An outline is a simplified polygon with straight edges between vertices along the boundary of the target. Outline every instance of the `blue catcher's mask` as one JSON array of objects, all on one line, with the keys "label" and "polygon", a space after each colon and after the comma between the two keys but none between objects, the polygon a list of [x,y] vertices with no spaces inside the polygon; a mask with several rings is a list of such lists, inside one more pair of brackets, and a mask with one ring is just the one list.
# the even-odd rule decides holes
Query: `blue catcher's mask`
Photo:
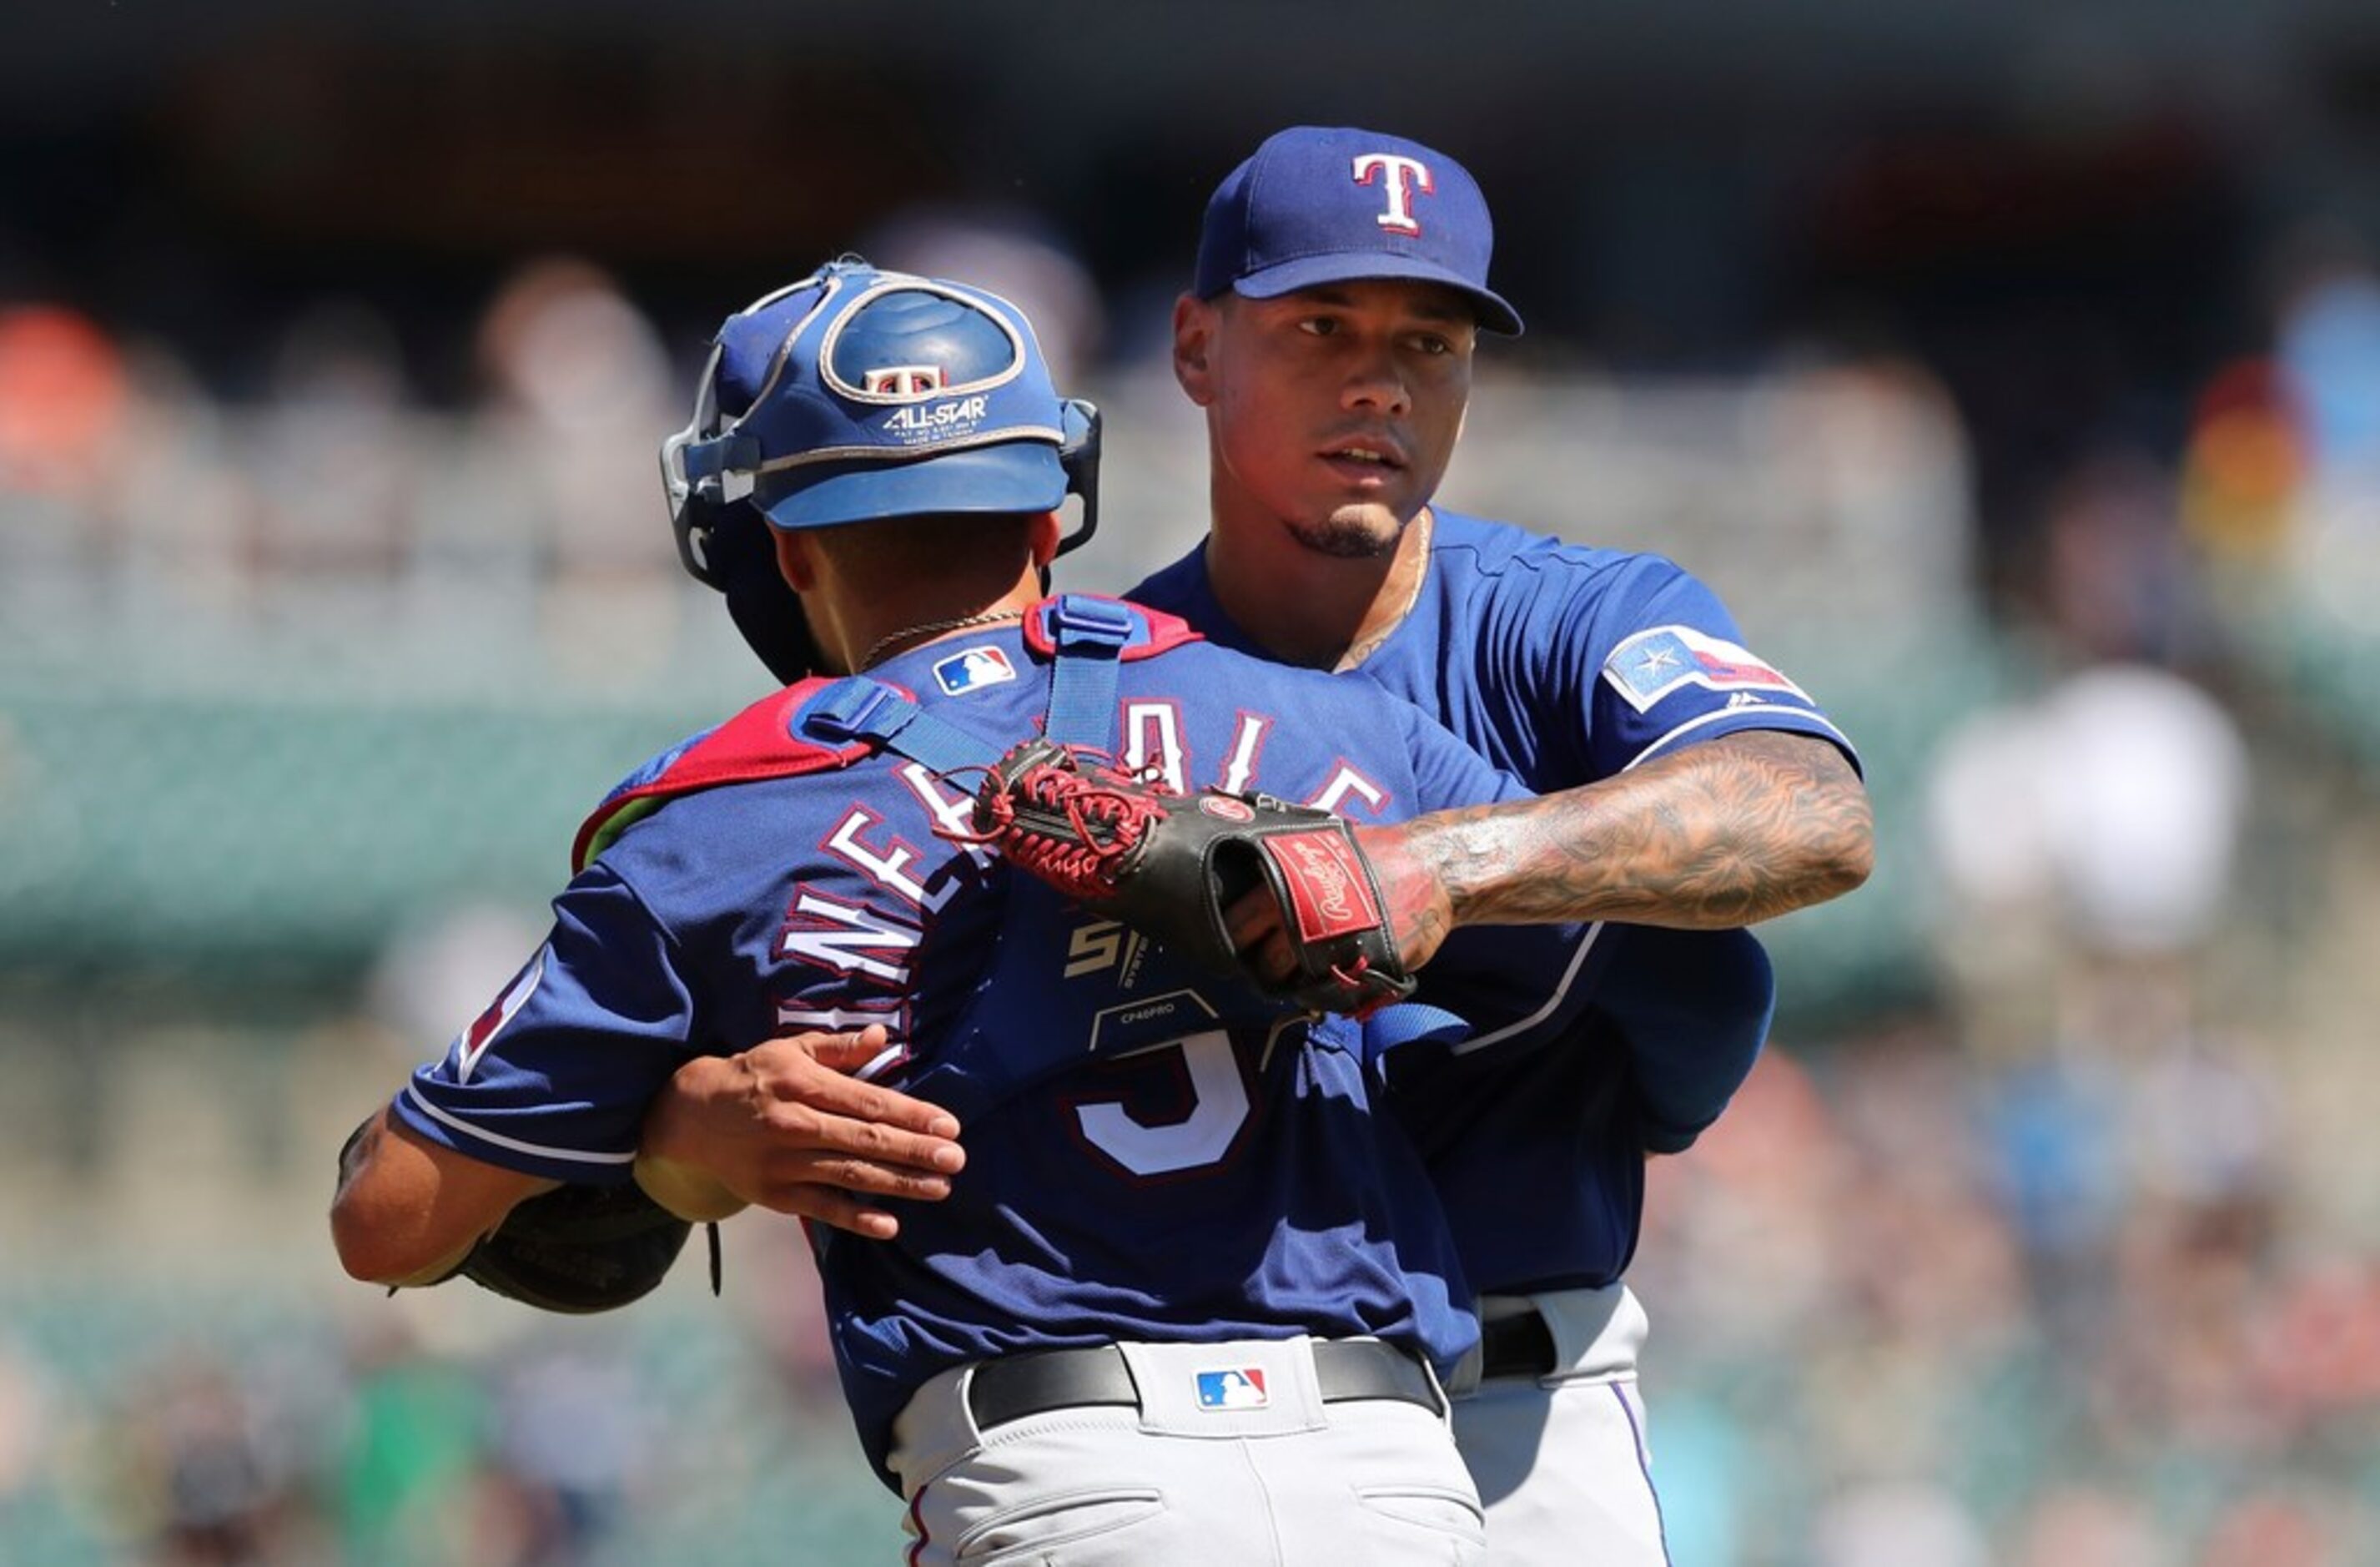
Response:
[{"label": "blue catcher's mask", "polygon": [[1088,402],[1057,397],[1029,324],[1013,304],[979,289],[840,261],[731,316],[716,335],[689,426],[663,443],[660,458],[682,560],[697,578],[725,589],[711,538],[735,503],[747,501],[777,528],[825,528],[906,515],[1031,513],[1056,510],[1069,492],[1084,498],[1083,524],[1061,542],[1061,553],[1087,541],[1095,530],[1099,415]]}]

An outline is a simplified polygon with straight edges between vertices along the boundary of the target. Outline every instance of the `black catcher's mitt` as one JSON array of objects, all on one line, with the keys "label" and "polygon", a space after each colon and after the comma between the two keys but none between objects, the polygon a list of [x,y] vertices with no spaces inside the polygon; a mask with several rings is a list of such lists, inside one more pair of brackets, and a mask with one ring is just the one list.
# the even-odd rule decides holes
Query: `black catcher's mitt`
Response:
[{"label": "black catcher's mitt", "polygon": [[661,1282],[685,1245],[692,1225],[667,1211],[634,1184],[615,1185],[565,1185],[519,1203],[498,1228],[481,1239],[463,1261],[458,1272],[491,1292],[552,1313],[588,1314],[618,1308],[644,1296]]},{"label": "black catcher's mitt", "polygon": [[1330,813],[1258,794],[1173,794],[1042,737],[1017,745],[990,770],[978,794],[973,824],[981,841],[997,845],[1012,863],[1100,914],[1123,921],[1161,944],[1216,971],[1254,977],[1233,949],[1223,912],[1252,889],[1266,888],[1278,904],[1297,968],[1286,985],[1269,988],[1309,1009],[1364,1015],[1413,992],[1373,871],[1349,824]]},{"label": "black catcher's mitt", "polygon": [[[632,1184],[609,1186],[565,1185],[518,1203],[496,1229],[482,1237],[460,1261],[428,1284],[443,1283],[460,1275],[496,1294],[552,1313],[587,1314],[611,1310],[639,1299],[658,1286],[685,1245],[692,1225],[665,1209],[640,1187]],[[356,1126],[339,1151],[339,1177],[344,1187],[359,1152],[379,1123],[376,1117]],[[712,1294],[719,1293],[721,1264],[717,1226],[708,1226]]]}]

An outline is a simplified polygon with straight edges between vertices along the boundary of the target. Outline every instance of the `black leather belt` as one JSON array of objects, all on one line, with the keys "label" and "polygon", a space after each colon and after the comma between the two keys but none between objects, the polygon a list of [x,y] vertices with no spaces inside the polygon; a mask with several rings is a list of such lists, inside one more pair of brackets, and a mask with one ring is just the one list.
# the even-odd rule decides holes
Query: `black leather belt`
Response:
[{"label": "black leather belt", "polygon": [[1482,1380],[1520,1377],[1535,1379],[1551,1375],[1557,1370],[1555,1341],[1550,1327],[1541,1313],[1533,1308],[1518,1314],[1500,1317],[1482,1323]]},{"label": "black leather belt", "polygon": [[[978,1363],[968,1386],[969,1408],[979,1429],[1061,1408],[1104,1405],[1139,1407],[1140,1399],[1122,1351],[1112,1346],[1020,1354]],[[1317,1379],[1324,1403],[1374,1399],[1400,1401],[1443,1412],[1436,1386],[1415,1356],[1378,1341],[1321,1341],[1312,1345]]]}]

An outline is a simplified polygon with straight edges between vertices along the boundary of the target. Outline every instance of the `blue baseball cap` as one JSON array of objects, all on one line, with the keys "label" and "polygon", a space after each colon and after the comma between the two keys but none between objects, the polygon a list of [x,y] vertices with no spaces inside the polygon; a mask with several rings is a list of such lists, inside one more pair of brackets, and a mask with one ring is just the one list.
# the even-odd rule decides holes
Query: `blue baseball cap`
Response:
[{"label": "blue baseball cap", "polygon": [[1443,284],[1471,298],[1483,329],[1516,336],[1523,325],[1513,307],[1487,286],[1493,228],[1485,199],[1469,173],[1451,158],[1407,139],[1350,128],[1295,127],[1274,134],[1221,182],[1209,201],[1202,226],[1193,292],[1209,299],[1230,288],[1247,298],[1269,298],[1326,283],[1405,277]]},{"label": "blue baseball cap", "polygon": [[662,448],[664,480],[681,514],[690,494],[715,503],[749,498],[778,528],[823,528],[905,515],[1027,513],[1056,510],[1069,491],[1069,475],[1060,452],[1078,434],[1084,415],[1057,395],[1029,323],[1014,304],[968,285],[840,261],[730,316],[717,334],[692,423]]}]

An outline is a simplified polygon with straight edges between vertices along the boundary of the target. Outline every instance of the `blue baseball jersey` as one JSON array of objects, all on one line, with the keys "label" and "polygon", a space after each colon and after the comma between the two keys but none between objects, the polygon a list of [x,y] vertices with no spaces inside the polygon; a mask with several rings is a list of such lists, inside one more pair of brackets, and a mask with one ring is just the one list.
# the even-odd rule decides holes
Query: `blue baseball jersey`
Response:
[{"label": "blue baseball jersey", "polygon": [[[857,742],[840,750],[788,735],[821,682],[782,692],[633,774],[581,836],[584,867],[556,901],[551,936],[493,1004],[397,1096],[396,1114],[431,1139],[496,1165],[580,1182],[628,1180],[645,1104],[692,1052],[729,1052],[787,1031],[885,1023],[895,1044],[870,1075],[956,1112],[971,1156],[945,1202],[899,1205],[903,1230],[892,1243],[814,1230],[839,1369],[866,1449],[881,1470],[892,1417],[928,1376],[984,1356],[1112,1341],[1374,1334],[1450,1365],[1474,1336],[1458,1264],[1423,1165],[1400,1127],[1374,1114],[1357,1028],[1339,1018],[1312,1023],[1236,980],[1216,979],[946,834],[967,825],[970,783]],[[1182,784],[1260,788],[1368,821],[1524,792],[1420,712],[1347,681],[1263,664],[1193,638],[1145,620],[1118,671],[1119,751]],[[1050,703],[1046,633],[1039,622],[914,650],[871,673],[997,749],[1034,731]],[[1519,971],[1544,972],[1580,930],[1549,930]]]},{"label": "blue baseball jersey", "polygon": [[[1765,954],[1750,932],[1676,932],[1610,925],[1560,953],[1562,970],[1548,977],[1567,1008],[1528,1027],[1489,1021],[1464,1046],[1412,1046],[1389,1057],[1394,1105],[1428,1162],[1474,1286],[1488,1292],[1602,1285],[1624,1271],[1640,1231],[1644,1152],[1682,1149],[1718,1115],[1750,1067],[1767,1031],[1774,985]],[[1510,525],[1434,509],[1427,574],[1412,611],[1352,673],[1421,707],[1500,767],[1545,794],[1606,779],[1681,747],[1750,729],[1791,730],[1852,747],[1815,702],[1783,674],[1750,651],[1718,597],[1675,564],[1653,555],[1570,545]],[[1202,546],[1132,590],[1132,599],[1180,616],[1223,646],[1262,653],[1214,598]],[[1425,969],[1422,998],[1472,1019],[1505,1017],[1501,1002],[1480,1005],[1465,975]]]}]

